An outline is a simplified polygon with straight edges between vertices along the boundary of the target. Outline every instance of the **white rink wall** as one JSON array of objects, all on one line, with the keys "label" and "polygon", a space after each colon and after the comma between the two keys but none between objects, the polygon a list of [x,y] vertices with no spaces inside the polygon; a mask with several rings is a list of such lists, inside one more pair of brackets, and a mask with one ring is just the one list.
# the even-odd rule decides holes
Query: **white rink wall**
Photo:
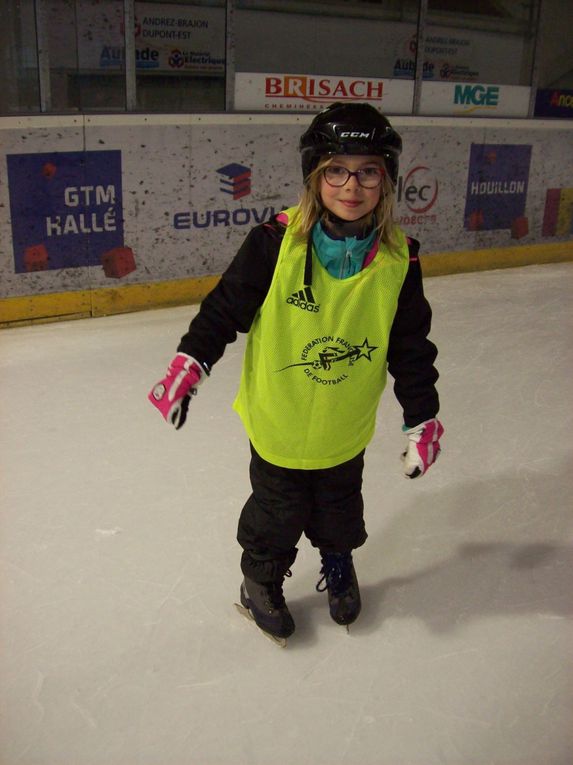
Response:
[{"label": "white rink wall", "polygon": [[[0,309],[10,299],[156,284],[221,275],[250,227],[298,200],[301,178],[297,141],[313,115],[244,115],[193,115],[49,116],[0,119]],[[396,214],[407,233],[421,240],[424,255],[453,253],[461,271],[469,254],[486,268],[490,252],[515,257],[515,248],[533,248],[541,263],[552,250],[563,260],[572,256],[573,188],[569,170],[573,164],[573,124],[563,121],[398,117],[391,120],[404,138]]]}]

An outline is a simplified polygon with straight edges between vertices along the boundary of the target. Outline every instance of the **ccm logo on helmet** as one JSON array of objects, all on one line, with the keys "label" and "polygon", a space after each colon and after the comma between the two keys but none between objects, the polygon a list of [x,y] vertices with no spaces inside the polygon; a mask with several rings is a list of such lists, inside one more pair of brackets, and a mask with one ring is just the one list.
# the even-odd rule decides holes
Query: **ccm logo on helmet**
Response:
[{"label": "ccm logo on helmet", "polygon": [[370,132],[352,131],[340,131],[340,138],[353,138],[370,139],[372,135]]}]

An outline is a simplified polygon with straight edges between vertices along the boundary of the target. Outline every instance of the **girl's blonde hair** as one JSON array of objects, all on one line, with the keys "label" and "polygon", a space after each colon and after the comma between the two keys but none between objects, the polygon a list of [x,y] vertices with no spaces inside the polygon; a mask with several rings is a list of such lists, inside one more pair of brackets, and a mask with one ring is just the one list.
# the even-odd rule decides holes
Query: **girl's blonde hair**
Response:
[{"label": "girl's blonde hair", "polygon": [[[320,190],[323,169],[333,162],[334,157],[330,156],[320,160],[318,165],[309,176],[302,192],[297,213],[293,221],[301,238],[308,239],[315,224],[320,220],[326,219],[328,212],[321,201]],[[372,213],[380,242],[392,249],[396,249],[397,243],[395,232],[394,207],[395,189],[386,171],[382,180],[380,198]],[[383,159],[379,159],[385,170]]]}]

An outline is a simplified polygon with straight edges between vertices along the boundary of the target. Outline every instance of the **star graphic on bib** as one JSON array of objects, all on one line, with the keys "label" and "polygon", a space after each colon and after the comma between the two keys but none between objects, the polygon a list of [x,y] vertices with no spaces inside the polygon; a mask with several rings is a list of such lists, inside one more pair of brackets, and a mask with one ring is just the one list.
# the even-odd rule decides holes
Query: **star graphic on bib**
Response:
[{"label": "star graphic on bib", "polygon": [[355,345],[353,346],[356,352],[354,360],[355,361],[361,358],[365,358],[370,361],[372,360],[371,357],[372,352],[376,350],[378,346],[373,346],[369,345],[367,337],[361,345]]}]

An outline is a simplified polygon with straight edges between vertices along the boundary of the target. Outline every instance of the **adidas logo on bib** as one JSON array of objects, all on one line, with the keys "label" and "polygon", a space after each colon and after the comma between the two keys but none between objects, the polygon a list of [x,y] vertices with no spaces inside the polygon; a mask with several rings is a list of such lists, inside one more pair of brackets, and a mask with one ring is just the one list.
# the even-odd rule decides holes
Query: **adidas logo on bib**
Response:
[{"label": "adidas logo on bib", "polygon": [[315,313],[319,311],[320,305],[315,303],[315,300],[310,286],[306,286],[301,290],[294,292],[291,296],[287,298],[286,303],[307,311]]}]

